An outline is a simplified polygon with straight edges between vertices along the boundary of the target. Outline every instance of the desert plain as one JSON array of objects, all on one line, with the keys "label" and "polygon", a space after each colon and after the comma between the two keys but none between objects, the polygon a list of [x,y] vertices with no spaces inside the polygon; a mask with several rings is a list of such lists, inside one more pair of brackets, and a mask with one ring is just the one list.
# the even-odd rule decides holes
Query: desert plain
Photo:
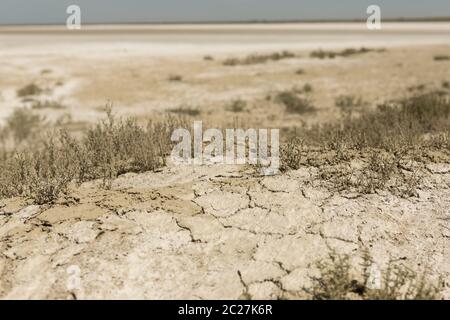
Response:
[{"label": "desert plain", "polygon": [[[121,173],[105,187],[99,180],[86,181],[72,186],[55,201],[43,204],[23,195],[3,197],[0,201],[0,299],[304,299],[325,297],[313,290],[318,278],[326,277],[316,262],[328,257],[330,251],[349,257],[349,279],[366,284],[360,278],[365,254],[369,252],[375,269],[384,270],[392,262],[425,274],[439,289],[439,298],[450,299],[450,163],[448,143],[419,160],[412,158],[396,167],[400,174],[417,171],[420,178],[413,190],[398,192],[380,185],[361,191],[355,181],[352,188],[336,188],[325,181],[327,174],[341,170],[332,160],[319,161],[319,165],[310,159],[272,176],[262,176],[250,165],[176,165],[170,162],[154,171]],[[384,23],[382,30],[367,30],[364,23],[348,23],[86,26],[77,31],[70,31],[61,26],[0,27],[0,125],[5,127],[18,107],[40,117],[42,124],[31,135],[44,134],[50,128],[65,129],[76,137],[89,127],[105,118],[105,106],[112,106],[112,112],[119,118],[135,117],[139,124],[164,118],[168,114],[182,117],[190,125],[196,120],[203,120],[204,126],[218,128],[278,128],[283,144],[297,131],[339,121],[349,113],[342,109],[355,107],[356,118],[362,109],[374,110],[381,104],[437,91],[448,102],[450,74],[450,23]],[[309,102],[306,110],[289,109],[289,101],[279,96],[283,91]],[[348,161],[348,173],[362,169],[370,156]],[[344,298],[362,298],[359,290],[350,290]],[[18,91],[32,84],[38,91],[22,94]],[[323,154],[315,153],[314,157],[322,159]]]}]

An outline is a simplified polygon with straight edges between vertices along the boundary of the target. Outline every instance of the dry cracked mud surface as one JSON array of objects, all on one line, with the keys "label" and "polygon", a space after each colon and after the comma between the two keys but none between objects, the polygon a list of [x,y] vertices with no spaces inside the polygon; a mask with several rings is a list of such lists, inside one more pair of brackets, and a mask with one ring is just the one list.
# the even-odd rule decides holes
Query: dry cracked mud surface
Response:
[{"label": "dry cracked mud surface", "polygon": [[275,176],[263,177],[256,175],[253,169],[234,166],[169,167],[157,172],[124,175],[115,180],[110,190],[101,189],[98,182],[85,183],[71,193],[71,197],[52,206],[27,205],[21,198],[0,201],[0,297],[4,299],[100,299],[236,299],[240,298],[267,299],[285,298],[290,299],[309,298],[304,288],[308,287],[315,272],[314,263],[334,247],[339,252],[351,254],[353,260],[359,261],[366,247],[378,265],[383,266],[390,259],[400,260],[415,268],[427,266],[430,277],[443,277],[445,284],[443,295],[448,300],[450,295],[450,165],[445,164],[431,168],[426,186],[420,189],[418,197],[403,199],[386,192],[369,195],[360,195],[332,192],[316,183],[317,168],[304,168]]}]

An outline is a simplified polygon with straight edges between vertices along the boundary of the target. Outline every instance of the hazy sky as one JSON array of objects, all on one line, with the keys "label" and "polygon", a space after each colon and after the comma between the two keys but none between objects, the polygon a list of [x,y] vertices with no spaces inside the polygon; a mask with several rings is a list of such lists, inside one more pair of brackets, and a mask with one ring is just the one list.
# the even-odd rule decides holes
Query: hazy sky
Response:
[{"label": "hazy sky", "polygon": [[366,17],[366,7],[371,4],[378,4],[382,10],[382,17],[388,18],[399,17],[417,17],[450,16],[450,0],[286,0],[0,0],[0,24],[43,23],[61,23],[65,21],[67,16],[65,12],[68,5],[73,4],[79,5],[82,10],[82,22],[86,23],[99,22],[150,22],[173,21],[224,21],[257,20],[335,19],[360,18]]}]

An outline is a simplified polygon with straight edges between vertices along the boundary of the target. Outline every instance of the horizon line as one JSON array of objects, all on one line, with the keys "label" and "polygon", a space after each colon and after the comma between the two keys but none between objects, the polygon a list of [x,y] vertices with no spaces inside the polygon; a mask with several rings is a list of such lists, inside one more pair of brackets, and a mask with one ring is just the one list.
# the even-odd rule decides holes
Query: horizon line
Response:
[{"label": "horizon line", "polygon": [[[160,25],[168,25],[203,24],[271,24],[306,23],[325,23],[348,22],[365,22],[367,19],[356,18],[352,19],[288,19],[284,20],[272,19],[237,20],[201,21],[191,21],[187,20],[173,21],[149,21],[127,22],[85,22],[84,25]],[[443,17],[406,17],[388,18],[382,19],[382,21],[389,22],[450,22],[450,16],[446,17],[442,16]],[[64,24],[64,22],[20,23],[0,23],[0,26],[52,26]]]}]

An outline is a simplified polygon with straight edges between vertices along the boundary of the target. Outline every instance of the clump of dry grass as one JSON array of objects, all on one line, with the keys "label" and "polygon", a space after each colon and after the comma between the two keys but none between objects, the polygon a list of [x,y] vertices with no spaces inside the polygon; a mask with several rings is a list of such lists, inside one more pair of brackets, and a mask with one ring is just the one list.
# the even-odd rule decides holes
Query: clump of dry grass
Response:
[{"label": "clump of dry grass", "polygon": [[[276,100],[284,105],[288,113],[303,114],[314,112],[317,110],[313,105],[310,99],[301,97],[299,97],[295,91],[291,90],[289,91],[285,91],[281,92],[277,95]],[[308,87],[309,92],[313,88]]]},{"label": "clump of dry grass", "polygon": [[353,300],[357,299],[370,300],[436,300],[441,298],[440,293],[442,289],[440,284],[440,280],[436,283],[428,279],[425,271],[419,273],[401,264],[390,261],[386,269],[381,271],[381,275],[380,279],[376,279],[379,285],[374,285],[370,282],[374,280],[369,268],[374,264],[372,257],[366,252],[363,257],[362,270],[361,274],[353,274],[349,255],[337,254],[335,250],[331,250],[327,259],[320,260],[315,264],[320,276],[312,278],[313,284],[311,288],[304,289],[311,294],[313,299],[318,300]]},{"label": "clump of dry grass", "polygon": [[172,145],[170,138],[172,131],[176,128],[184,125],[182,120],[170,117],[160,122],[150,122],[144,127],[140,126],[135,119],[116,119],[108,109],[106,119],[85,132],[82,138],[77,140],[73,138],[65,131],[54,132],[47,137],[38,145],[34,144],[24,149],[19,149],[12,152],[3,151],[0,161],[0,197],[6,197],[19,196],[31,198],[38,204],[50,203],[56,200],[61,194],[66,192],[70,182],[82,182],[101,178],[104,186],[108,186],[112,179],[125,172],[140,172],[154,170],[165,165],[165,157],[169,154]]},{"label": "clump of dry grass", "polygon": [[31,83],[22,88],[18,90],[17,91],[17,96],[20,97],[25,97],[29,96],[38,95],[42,93],[43,91],[40,87],[33,83]]},{"label": "clump of dry grass", "polygon": [[223,64],[226,66],[247,65],[260,64],[265,63],[269,61],[277,61],[290,58],[294,58],[296,55],[288,51],[281,51],[283,52],[278,52],[270,54],[253,54],[246,57],[242,59],[234,58],[229,58],[225,60]]}]

